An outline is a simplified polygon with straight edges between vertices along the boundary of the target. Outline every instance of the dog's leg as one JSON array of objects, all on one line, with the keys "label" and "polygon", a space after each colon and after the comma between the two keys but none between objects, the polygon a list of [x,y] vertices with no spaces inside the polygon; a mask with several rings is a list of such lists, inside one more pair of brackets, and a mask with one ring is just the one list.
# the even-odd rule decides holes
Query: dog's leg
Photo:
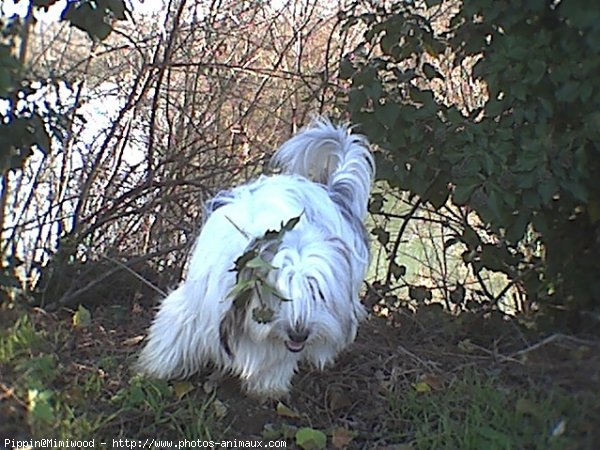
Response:
[{"label": "dog's leg", "polygon": [[273,398],[275,399],[283,397],[289,394],[290,387],[292,378],[295,373],[297,367],[297,363],[293,358],[273,366],[267,367],[245,378],[243,382],[244,388],[251,394],[261,398]]},{"label": "dog's leg", "polygon": [[146,346],[142,351],[138,361],[137,368],[140,372],[153,377],[165,379],[176,378],[194,373],[200,368],[203,353],[195,336],[199,330],[203,329],[199,315],[190,312],[187,304],[190,299],[186,299],[186,292],[185,285],[181,285],[164,299],[154,321],[149,330]]}]

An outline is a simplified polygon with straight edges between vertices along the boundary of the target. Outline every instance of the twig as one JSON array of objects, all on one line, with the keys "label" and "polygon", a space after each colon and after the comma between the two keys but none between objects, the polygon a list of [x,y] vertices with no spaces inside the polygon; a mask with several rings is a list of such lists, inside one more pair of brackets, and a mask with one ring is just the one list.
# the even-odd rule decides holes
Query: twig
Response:
[{"label": "twig", "polygon": [[251,237],[249,233],[248,233],[237,225],[237,224],[233,223],[235,222],[227,216],[224,217],[247,239],[251,239]]},{"label": "twig", "polygon": [[18,397],[15,393],[15,389],[4,384],[4,383],[0,382],[0,388],[3,392],[0,396],[0,400],[3,400],[7,398],[12,398],[23,407],[27,407],[26,403]]},{"label": "twig", "polygon": [[151,288],[160,294],[164,297],[166,297],[167,293],[143,277],[135,271],[125,264],[118,260],[108,256],[102,256],[106,259],[116,264],[126,271],[133,275],[138,279]]},{"label": "twig", "polygon": [[[154,88],[154,94],[150,114],[148,140],[147,152],[146,157],[147,162],[146,185],[152,186],[154,178],[154,151],[157,117],[159,106],[160,92],[163,82],[167,65],[171,58],[174,40],[177,34],[183,12],[186,4],[186,0],[182,0],[179,5],[173,20],[172,28],[167,38],[162,57],[164,64],[158,66],[158,73],[156,77],[156,82]],[[154,62],[157,62],[158,52],[158,48],[154,55]],[[165,18],[165,28],[169,17],[168,13]]]},{"label": "twig", "polygon": [[[503,362],[508,362],[506,361],[522,364],[522,362],[514,357],[514,354],[506,356],[500,353],[495,349],[491,350],[485,347],[469,342],[468,346],[473,349],[478,350],[486,354],[491,356],[495,359],[499,359]],[[496,345],[493,346],[496,347]]]},{"label": "twig", "polygon": [[472,269],[475,276],[483,292],[489,300],[493,302],[495,300],[495,296],[490,291],[484,281],[480,273],[480,271],[476,270],[475,266],[472,263]]},{"label": "twig", "polygon": [[554,333],[535,344],[514,353],[510,356],[521,356],[536,350],[555,341],[560,340],[567,340],[572,341],[579,344],[586,345],[598,346],[600,342],[575,337],[567,335],[560,333]]},{"label": "twig", "polygon": [[433,372],[439,372],[439,369],[436,367],[438,364],[434,362],[430,361],[426,361],[411,352],[405,348],[401,345],[398,345],[397,348],[399,350],[410,357],[414,360],[421,364],[421,365],[426,367]]},{"label": "twig", "polygon": [[386,277],[386,284],[389,285],[391,284],[392,274],[392,269],[402,238],[410,220],[421,204],[421,199],[419,198],[408,213],[407,213],[406,217],[399,230],[398,235],[391,253],[390,254],[390,261]]}]

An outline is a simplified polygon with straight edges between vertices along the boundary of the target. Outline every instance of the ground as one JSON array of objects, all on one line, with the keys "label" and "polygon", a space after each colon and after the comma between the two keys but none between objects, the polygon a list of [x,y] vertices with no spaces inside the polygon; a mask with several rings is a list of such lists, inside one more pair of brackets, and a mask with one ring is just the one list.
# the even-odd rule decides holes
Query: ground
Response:
[{"label": "ground", "polygon": [[96,445],[121,438],[142,439],[285,439],[289,448],[412,449],[501,449],[526,448],[595,449],[600,439],[600,341],[585,337],[533,332],[517,320],[494,314],[448,315],[435,306],[425,307],[416,313],[398,312],[387,318],[373,316],[361,329],[356,343],[331,368],[322,372],[304,368],[295,376],[290,396],[278,402],[246,397],[235,379],[215,380],[206,373],[178,383],[153,382],[136,376],[131,369],[154,310],[146,304],[124,306],[112,305],[50,314],[40,310],[3,310],[0,352],[0,450],[5,439],[58,438],[96,439]]}]

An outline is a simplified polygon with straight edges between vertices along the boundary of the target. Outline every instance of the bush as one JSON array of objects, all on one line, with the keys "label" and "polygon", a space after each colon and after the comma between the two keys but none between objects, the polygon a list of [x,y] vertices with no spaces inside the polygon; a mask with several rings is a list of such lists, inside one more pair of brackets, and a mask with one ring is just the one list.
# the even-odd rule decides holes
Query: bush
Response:
[{"label": "bush", "polygon": [[[45,157],[65,138],[68,119],[64,112],[54,109],[46,98],[50,87],[57,92],[60,84],[68,81],[66,75],[56,78],[41,77],[32,70],[27,59],[30,30],[35,21],[34,13],[55,6],[56,0],[31,0],[25,17],[0,15],[0,233],[3,239],[0,248],[0,257],[3,269],[0,273],[0,303],[13,298],[19,293],[21,284],[18,274],[18,268],[23,262],[15,254],[18,239],[15,232],[15,225],[6,219],[14,193],[22,185],[29,189],[28,183],[21,179],[12,185],[8,180],[17,178],[36,149]],[[87,33],[92,40],[103,40],[111,33],[113,21],[126,19],[126,7],[123,0],[106,0],[100,1],[82,0],[68,2],[62,13],[62,20]],[[34,197],[32,188],[27,203]],[[36,177],[33,185],[39,182]]]},{"label": "bush", "polygon": [[[346,26],[366,25],[365,42],[340,65],[340,77],[349,82],[346,100],[352,119],[363,127],[362,131],[383,149],[379,154],[379,177],[401,190],[407,190],[439,209],[450,197],[453,202],[473,209],[496,237],[499,245],[483,248],[479,239],[463,240],[470,250],[479,254],[477,270],[501,263],[510,277],[526,289],[530,300],[538,302],[547,311],[554,307],[574,312],[598,306],[600,286],[595,259],[600,252],[600,135],[600,77],[600,4],[591,0],[507,2],[472,0],[459,7],[453,2],[429,1],[426,9],[417,9],[407,2],[346,17]],[[455,101],[448,90],[458,70],[467,75],[457,81],[466,89],[485,88],[465,101]],[[532,252],[521,252],[524,239],[535,244]],[[485,81],[479,85],[471,77]]]}]

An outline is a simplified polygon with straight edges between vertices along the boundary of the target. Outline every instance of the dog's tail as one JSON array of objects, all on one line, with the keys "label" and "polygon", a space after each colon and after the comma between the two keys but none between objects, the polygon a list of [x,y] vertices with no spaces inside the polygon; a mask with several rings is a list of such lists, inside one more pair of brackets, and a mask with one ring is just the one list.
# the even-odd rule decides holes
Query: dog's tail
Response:
[{"label": "dog's tail", "polygon": [[368,148],[369,144],[364,136],[350,133],[349,127],[344,125],[333,125],[327,118],[317,118],[307,127],[282,145],[274,155],[272,161],[273,166],[282,168],[284,173],[301,175],[313,181],[324,184],[328,187],[332,199],[340,206],[348,209],[361,220],[366,216],[368,199],[375,170],[374,160]]}]

